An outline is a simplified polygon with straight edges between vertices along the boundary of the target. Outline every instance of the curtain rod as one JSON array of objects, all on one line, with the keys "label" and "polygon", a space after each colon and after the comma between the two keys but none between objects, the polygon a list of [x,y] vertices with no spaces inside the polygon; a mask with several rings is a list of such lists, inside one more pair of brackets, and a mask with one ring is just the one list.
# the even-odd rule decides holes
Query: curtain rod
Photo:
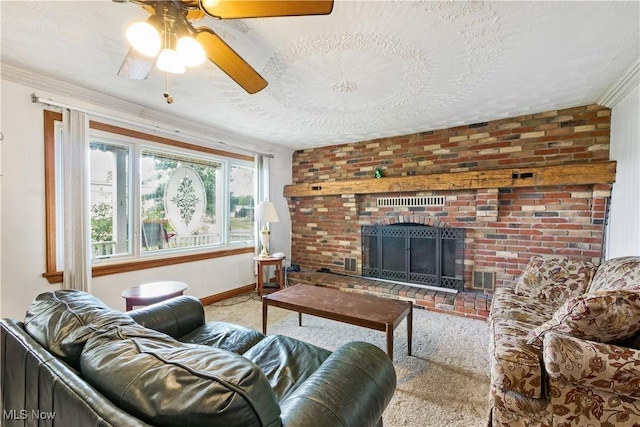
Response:
[{"label": "curtain rod", "polygon": [[198,141],[203,143],[220,145],[235,149],[254,155],[259,155],[270,158],[274,158],[274,155],[270,153],[263,153],[240,147],[230,145],[222,141],[212,141],[206,138],[196,135],[177,130],[170,130],[156,125],[152,125],[144,123],[139,123],[132,120],[122,118],[91,110],[85,108],[63,103],[49,99],[43,99],[32,92],[31,97],[32,102],[50,106],[68,109],[72,109],[105,119],[110,120],[140,128],[163,133],[167,135],[178,136]]}]

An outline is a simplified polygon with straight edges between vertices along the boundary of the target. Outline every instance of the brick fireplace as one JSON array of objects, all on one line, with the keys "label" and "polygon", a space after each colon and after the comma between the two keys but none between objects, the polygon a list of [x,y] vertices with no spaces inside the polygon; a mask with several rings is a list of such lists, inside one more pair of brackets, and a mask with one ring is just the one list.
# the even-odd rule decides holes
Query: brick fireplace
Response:
[{"label": "brick fireplace", "polygon": [[[513,286],[532,254],[561,254],[599,262],[603,245],[605,215],[616,166],[609,161],[610,110],[597,104],[578,107],[396,137],[298,151],[293,154],[293,184],[285,187],[292,224],[292,260],[306,270],[326,269],[347,274],[359,274],[362,268],[361,227],[365,225],[404,223],[415,223],[433,226],[463,228],[465,232],[464,259],[465,267],[464,290],[491,293],[491,287],[474,285],[474,273],[488,273],[493,280],[492,286]],[[426,197],[437,196],[444,202],[437,206],[385,206],[378,203],[379,198]],[[374,178],[376,169],[381,170],[382,178]]]}]

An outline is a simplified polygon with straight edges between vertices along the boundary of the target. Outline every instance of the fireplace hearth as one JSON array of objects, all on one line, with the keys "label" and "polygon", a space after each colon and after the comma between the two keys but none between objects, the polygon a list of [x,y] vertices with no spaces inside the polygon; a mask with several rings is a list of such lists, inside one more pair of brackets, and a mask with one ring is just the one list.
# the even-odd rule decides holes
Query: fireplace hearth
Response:
[{"label": "fireplace hearth", "polygon": [[425,287],[433,287],[459,291],[464,290],[464,228],[436,227],[413,223],[384,225],[367,225],[361,227],[362,255],[362,276],[409,283]]}]

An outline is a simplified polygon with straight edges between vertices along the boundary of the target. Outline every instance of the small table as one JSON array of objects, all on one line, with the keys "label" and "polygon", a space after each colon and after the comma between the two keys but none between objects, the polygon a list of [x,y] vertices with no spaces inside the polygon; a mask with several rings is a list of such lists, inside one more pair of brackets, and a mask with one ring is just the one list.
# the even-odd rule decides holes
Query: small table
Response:
[{"label": "small table", "polygon": [[145,306],[166,300],[178,296],[183,295],[184,290],[188,287],[186,283],[175,281],[166,281],[162,282],[156,282],[148,283],[133,287],[126,290],[122,293],[122,297],[125,298],[126,306],[126,311],[132,310],[134,306]]},{"label": "small table", "polygon": [[[258,256],[253,258],[257,263],[257,291],[259,296],[262,296],[263,294],[277,291],[285,287],[283,269],[283,263],[284,257],[262,257]],[[269,276],[264,274],[264,268],[269,266],[275,266],[275,276],[276,282],[273,282],[273,287],[264,285],[271,285],[271,282],[265,282],[265,279]]]},{"label": "small table", "polygon": [[393,360],[393,331],[406,316],[407,320],[407,341],[408,355],[411,355],[412,347],[412,321],[413,303],[409,301],[396,300],[364,294],[360,294],[316,286],[299,284],[265,296],[262,300],[262,319],[263,333],[266,334],[267,324],[267,309],[269,305],[298,312],[300,327],[303,313],[386,332],[386,344],[388,356]]}]

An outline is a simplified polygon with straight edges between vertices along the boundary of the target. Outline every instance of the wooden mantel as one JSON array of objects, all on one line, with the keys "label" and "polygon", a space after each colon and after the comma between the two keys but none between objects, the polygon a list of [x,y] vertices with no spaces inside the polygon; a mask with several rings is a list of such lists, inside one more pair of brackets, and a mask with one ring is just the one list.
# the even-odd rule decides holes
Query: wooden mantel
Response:
[{"label": "wooden mantel", "polygon": [[348,194],[365,194],[445,190],[453,190],[524,187],[570,185],[601,184],[609,184],[615,182],[616,168],[616,161],[537,167],[513,168],[444,173],[438,173],[423,175],[358,179],[286,185],[284,189],[284,197],[305,197]]}]

